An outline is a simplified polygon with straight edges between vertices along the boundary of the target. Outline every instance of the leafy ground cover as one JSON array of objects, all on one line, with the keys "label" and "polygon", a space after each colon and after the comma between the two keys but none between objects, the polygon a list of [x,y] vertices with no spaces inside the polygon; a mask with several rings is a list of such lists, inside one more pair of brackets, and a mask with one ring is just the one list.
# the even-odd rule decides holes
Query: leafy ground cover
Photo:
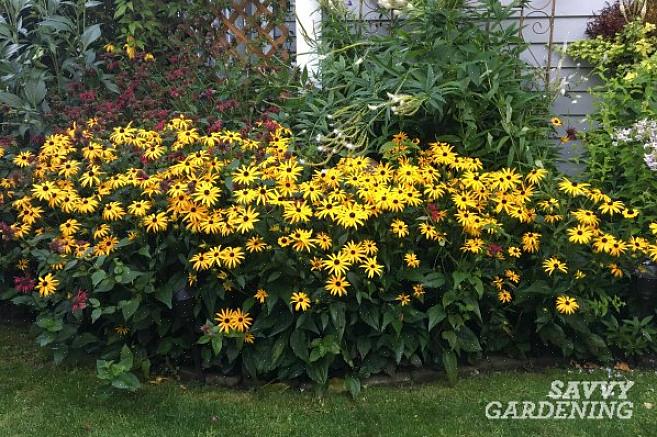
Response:
[{"label": "leafy ground cover", "polygon": [[648,436],[653,434],[657,421],[656,409],[649,407],[656,402],[657,375],[654,371],[634,372],[626,377],[636,383],[629,396],[635,406],[633,418],[628,420],[517,420],[493,421],[485,418],[484,409],[489,401],[544,400],[552,380],[605,380],[608,372],[581,373],[577,370],[555,369],[540,373],[521,373],[517,372],[482,374],[461,379],[453,387],[444,382],[408,387],[370,387],[355,402],[345,394],[329,393],[320,398],[309,392],[279,391],[278,386],[248,391],[184,385],[175,381],[147,385],[139,394],[117,393],[108,398],[101,397],[93,366],[55,367],[43,351],[33,345],[33,339],[25,329],[1,325],[0,333],[0,435],[5,436],[47,435],[52,436],[215,436],[219,435],[352,436],[398,435],[411,436],[554,436],[558,435],[579,436],[601,435],[628,436]]}]

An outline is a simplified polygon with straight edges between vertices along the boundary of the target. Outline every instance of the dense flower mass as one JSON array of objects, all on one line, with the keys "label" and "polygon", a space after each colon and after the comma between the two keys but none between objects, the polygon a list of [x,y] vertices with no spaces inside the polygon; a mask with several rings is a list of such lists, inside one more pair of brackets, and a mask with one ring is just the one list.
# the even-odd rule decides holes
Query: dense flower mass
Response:
[{"label": "dense flower mass", "polygon": [[[151,351],[149,355],[168,354],[174,343],[150,343],[154,332],[175,338],[180,327],[166,310],[175,304],[174,295],[187,284],[194,298],[196,321],[203,326],[201,343],[211,342],[213,354],[205,354],[206,362],[231,366],[239,356],[247,372],[255,375],[279,370],[279,376],[306,374],[314,380],[325,381],[326,369],[335,364],[377,372],[387,360],[433,360],[432,356],[481,351],[478,333],[495,349],[493,338],[519,341],[509,327],[521,311],[538,311],[534,329],[543,341],[564,348],[567,316],[593,320],[611,297],[585,281],[589,277],[606,286],[630,273],[637,261],[648,257],[657,261],[656,239],[631,235],[638,212],[585,183],[562,178],[556,184],[547,170],[539,168],[524,174],[510,167],[487,172],[478,159],[462,156],[449,144],[435,142],[422,149],[400,134],[381,161],[362,156],[345,157],[325,168],[310,167],[295,156],[292,132],[269,121],[253,130],[204,132],[187,119],[177,116],[161,132],[128,125],[114,128],[108,136],[79,127],[48,137],[39,153],[8,156],[27,185],[12,179],[3,180],[3,198],[10,202],[17,221],[9,227],[27,259],[21,261],[26,275],[15,280],[21,294],[31,293],[35,306],[52,308],[52,315],[82,330],[91,329],[110,344],[117,335]],[[256,362],[255,354],[278,354],[269,365]],[[38,281],[30,279],[30,271],[38,273]]]}]

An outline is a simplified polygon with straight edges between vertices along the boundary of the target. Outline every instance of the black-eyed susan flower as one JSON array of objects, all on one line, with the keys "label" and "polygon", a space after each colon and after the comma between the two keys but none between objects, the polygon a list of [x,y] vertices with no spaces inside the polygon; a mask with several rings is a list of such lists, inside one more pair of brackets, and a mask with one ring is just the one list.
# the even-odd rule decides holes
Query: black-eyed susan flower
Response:
[{"label": "black-eyed susan flower", "polygon": [[233,311],[229,309],[222,309],[215,314],[215,321],[217,322],[220,332],[225,333],[229,333],[233,327]]},{"label": "black-eyed susan flower", "polygon": [[325,285],[325,289],[333,296],[337,296],[341,297],[347,294],[347,288],[351,284],[342,276],[330,276]]},{"label": "black-eyed susan flower", "polygon": [[258,289],[256,293],[254,294],[254,298],[261,304],[263,304],[266,300],[269,295],[268,292],[264,289]]},{"label": "black-eyed susan flower", "polygon": [[381,276],[383,272],[383,265],[379,264],[375,257],[368,257],[360,266],[366,273],[368,278],[371,279],[377,276]]},{"label": "black-eyed susan flower", "polygon": [[570,181],[568,178],[562,178],[561,182],[559,182],[558,187],[559,190],[573,197],[582,196],[587,194],[590,184],[586,183]]},{"label": "black-eyed susan flower", "polygon": [[588,244],[593,237],[593,232],[588,226],[578,225],[574,228],[568,228],[567,232],[570,242],[576,244]]},{"label": "black-eyed susan flower", "polygon": [[550,124],[554,127],[560,127],[564,124],[563,123],[559,117],[554,117],[550,119]]},{"label": "black-eyed susan flower", "polygon": [[533,253],[537,252],[540,245],[541,234],[534,232],[528,232],[522,235],[522,242],[523,250],[529,253]]},{"label": "black-eyed susan flower", "polygon": [[390,226],[390,229],[393,234],[399,238],[402,238],[408,236],[410,232],[409,233],[409,228],[407,224],[402,220],[398,219],[394,219]]},{"label": "black-eyed susan flower", "polygon": [[41,297],[47,297],[55,293],[59,285],[59,280],[55,278],[52,273],[48,273],[44,276],[40,276],[38,279],[38,282],[36,286],[36,289]]},{"label": "black-eyed susan flower", "polygon": [[98,256],[105,256],[109,255],[114,252],[118,245],[120,241],[116,237],[111,235],[107,235],[100,240],[94,247],[94,253]]},{"label": "black-eyed susan flower", "polygon": [[239,308],[232,312],[232,317],[231,324],[232,328],[238,332],[243,332],[247,331],[252,324],[253,323],[253,319],[248,312],[244,312]]},{"label": "black-eyed susan flower", "polygon": [[237,267],[245,258],[243,250],[239,247],[226,247],[221,251],[220,258],[223,264],[228,268],[232,269]]},{"label": "black-eyed susan flower", "polygon": [[291,294],[290,302],[296,311],[305,311],[309,309],[311,305],[311,302],[309,297],[306,293],[302,292],[295,292]]},{"label": "black-eyed susan flower", "polygon": [[399,303],[402,307],[407,305],[410,304],[411,300],[410,296],[406,293],[402,292],[395,297],[395,300],[399,302]]},{"label": "black-eyed susan flower", "polygon": [[552,257],[545,260],[542,264],[544,270],[547,274],[551,276],[555,271],[559,271],[563,273],[567,273],[568,269],[566,263],[562,261],[555,257]]},{"label": "black-eyed susan flower", "polygon": [[166,212],[160,212],[144,216],[142,220],[143,224],[148,232],[156,233],[165,231],[168,226],[168,218]]},{"label": "black-eyed susan flower", "polygon": [[506,290],[500,290],[497,295],[498,299],[501,303],[508,303],[512,301],[512,296],[510,292]]},{"label": "black-eyed susan flower", "polygon": [[343,253],[329,255],[323,262],[323,266],[325,270],[329,271],[329,273],[333,275],[340,276],[345,275],[348,269],[351,264]]},{"label": "black-eyed susan flower", "polygon": [[416,268],[420,266],[420,261],[416,254],[414,252],[410,251],[411,252],[407,252],[404,256],[404,260],[408,268]]},{"label": "black-eyed susan flower", "polygon": [[570,315],[575,313],[579,309],[579,305],[575,298],[565,295],[561,295],[556,298],[556,307],[557,311],[563,314]]}]

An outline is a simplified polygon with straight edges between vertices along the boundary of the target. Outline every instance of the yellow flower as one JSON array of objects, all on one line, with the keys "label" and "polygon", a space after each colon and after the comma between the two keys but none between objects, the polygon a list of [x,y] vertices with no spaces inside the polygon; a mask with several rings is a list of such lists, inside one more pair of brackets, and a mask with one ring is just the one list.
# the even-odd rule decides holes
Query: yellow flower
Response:
[{"label": "yellow flower", "polygon": [[153,54],[151,53],[146,53],[144,56],[144,61],[147,62],[154,62],[155,60],[155,58]]},{"label": "yellow flower", "polygon": [[243,332],[247,331],[253,322],[252,318],[248,312],[243,312],[241,309],[233,310],[231,323],[233,328],[234,329],[239,332]]},{"label": "yellow flower", "polygon": [[239,247],[227,247],[221,251],[220,257],[225,266],[232,269],[238,266],[245,259],[243,250]]},{"label": "yellow flower", "polygon": [[639,211],[635,209],[629,208],[628,210],[627,208],[622,211],[623,217],[627,219],[631,219],[635,218],[639,215]]},{"label": "yellow flower", "polygon": [[485,243],[482,239],[478,238],[474,238],[470,239],[467,239],[461,249],[464,252],[474,253],[475,254],[482,253]]},{"label": "yellow flower", "polygon": [[39,293],[40,297],[46,297],[54,294],[57,289],[59,285],[59,281],[51,274],[53,273],[49,273],[44,276],[39,277],[38,282],[36,288]]},{"label": "yellow flower", "polygon": [[190,260],[192,264],[193,269],[197,271],[205,270],[211,267],[213,260],[204,253],[198,253],[193,256]]},{"label": "yellow flower", "polygon": [[103,46],[104,51],[111,54],[115,52],[116,51],[116,47],[112,44],[110,43],[108,43]]},{"label": "yellow flower", "polygon": [[376,257],[369,257],[365,259],[364,263],[359,266],[364,269],[367,274],[367,277],[371,279],[375,276],[381,276],[383,272],[383,266],[378,263]]},{"label": "yellow flower", "polygon": [[424,296],[426,292],[424,286],[421,284],[416,284],[414,285],[413,286],[413,296],[418,299],[423,299]]},{"label": "yellow flower", "polygon": [[71,236],[75,234],[79,231],[80,227],[80,223],[75,219],[68,219],[66,222],[62,223],[59,227],[59,229],[63,236]]},{"label": "yellow flower", "polygon": [[146,215],[148,216],[143,217],[143,224],[146,228],[148,232],[155,232],[153,233],[161,232],[166,230],[168,226],[168,220],[167,216],[165,212],[159,212],[161,213]]},{"label": "yellow flower", "polygon": [[340,276],[345,275],[348,270],[350,264],[347,258],[343,253],[329,255],[327,259],[323,261],[323,265],[324,269],[329,271],[329,273],[333,275]]},{"label": "yellow flower", "polygon": [[569,236],[569,242],[577,244],[588,244],[593,237],[593,233],[591,229],[585,226],[578,225],[574,228],[570,228],[566,231]]},{"label": "yellow flower", "polygon": [[505,277],[510,281],[516,284],[520,282],[520,275],[516,272],[512,271],[514,270],[507,269],[504,273]]},{"label": "yellow flower", "polygon": [[500,290],[498,293],[498,300],[503,303],[507,303],[511,302],[512,298],[512,297],[511,293],[505,290]]},{"label": "yellow flower", "polygon": [[310,308],[310,299],[306,293],[302,292],[292,292],[290,303],[294,305],[294,309],[297,311],[305,311]]},{"label": "yellow flower", "polygon": [[528,232],[522,235],[522,240],[523,250],[529,253],[533,253],[537,252],[540,245],[540,240],[541,234],[532,232]]},{"label": "yellow flower", "polygon": [[593,248],[594,252],[599,253],[599,252],[610,253],[613,248],[614,248],[615,238],[611,235],[606,234],[602,234],[596,238],[593,243]]},{"label": "yellow flower", "polygon": [[407,224],[403,221],[399,219],[395,219],[391,224],[390,228],[391,232],[399,238],[401,238],[405,237],[409,235],[409,229]]},{"label": "yellow flower", "polygon": [[560,118],[556,117],[554,117],[550,119],[550,124],[554,127],[561,127],[563,124]]},{"label": "yellow flower", "polygon": [[571,196],[575,197],[579,196],[586,195],[590,186],[588,183],[573,182],[566,178],[562,178],[562,181],[558,185],[558,190],[562,191]]},{"label": "yellow flower", "polygon": [[106,256],[110,254],[115,250],[119,243],[119,240],[115,237],[110,235],[102,238],[97,244],[94,248],[94,253],[99,256]]},{"label": "yellow flower", "polygon": [[556,308],[560,313],[568,315],[574,314],[579,308],[579,304],[577,302],[575,298],[563,295],[559,295],[556,300]]},{"label": "yellow flower", "polygon": [[263,251],[269,247],[267,243],[259,236],[253,236],[246,241],[245,246],[246,250],[250,253],[258,253]]},{"label": "yellow flower", "polygon": [[546,273],[551,276],[555,271],[559,271],[567,274],[567,268],[566,264],[555,257],[551,257],[543,262],[543,267]]},{"label": "yellow flower", "polygon": [[130,60],[134,60],[136,57],[136,48],[133,46],[129,44],[125,44],[124,47],[123,47],[126,52],[127,55]]},{"label": "yellow flower", "polygon": [[121,336],[126,336],[129,332],[129,328],[121,325],[115,327],[114,330],[115,333]]},{"label": "yellow flower", "polygon": [[16,165],[22,168],[26,167],[30,165],[34,156],[31,152],[27,151],[25,152],[21,152],[17,155],[14,158],[12,162]]},{"label": "yellow flower", "polygon": [[622,202],[609,200],[609,201],[603,203],[599,205],[598,209],[602,212],[606,214],[612,215],[616,213],[620,213],[624,211],[624,206]]},{"label": "yellow flower", "polygon": [[409,295],[406,293],[401,293],[394,299],[398,301],[401,306],[405,306],[409,304],[410,304],[411,300]]},{"label": "yellow flower", "polygon": [[408,252],[404,255],[404,259],[406,264],[409,268],[416,268],[420,266],[420,260],[419,260],[414,252]]},{"label": "yellow flower", "polygon": [[592,211],[583,209],[579,209],[571,214],[582,224],[594,227],[598,225],[599,221],[598,217]]},{"label": "yellow flower", "polygon": [[123,208],[119,202],[110,202],[104,207],[102,214],[102,219],[109,221],[114,221],[119,220],[123,218],[125,214],[125,212]]},{"label": "yellow flower", "polygon": [[508,248],[508,252],[509,256],[513,257],[518,258],[521,256],[521,251],[518,247],[512,246]]},{"label": "yellow flower", "polygon": [[225,333],[229,333],[233,327],[233,311],[229,309],[222,309],[215,314],[215,321],[217,322],[220,332]]},{"label": "yellow flower", "polygon": [[262,289],[258,289],[254,296],[255,299],[261,304],[263,304],[267,298],[268,296],[268,294],[266,290]]},{"label": "yellow flower", "polygon": [[283,216],[286,221],[291,224],[295,224],[301,222],[305,222],[309,221],[313,214],[312,208],[307,205],[304,200],[303,202],[291,203],[285,206]]},{"label": "yellow flower", "polygon": [[621,278],[624,276],[623,270],[615,263],[610,263],[612,264],[609,264],[610,271],[614,277]]},{"label": "yellow flower", "polygon": [[347,294],[346,288],[351,284],[342,276],[331,276],[326,282],[325,289],[333,296],[337,296],[341,297]]}]

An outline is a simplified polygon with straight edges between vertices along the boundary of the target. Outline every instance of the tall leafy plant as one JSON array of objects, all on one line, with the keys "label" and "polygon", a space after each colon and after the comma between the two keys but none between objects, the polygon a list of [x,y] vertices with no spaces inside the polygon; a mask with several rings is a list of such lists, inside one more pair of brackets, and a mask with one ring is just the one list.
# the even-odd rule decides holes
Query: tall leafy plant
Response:
[{"label": "tall leafy plant", "polygon": [[101,4],[97,1],[31,0],[1,0],[0,5],[0,106],[2,110],[2,131],[15,133],[22,137],[39,135],[48,130],[43,116],[50,111],[49,100],[54,97],[65,98],[71,83],[89,82],[95,80],[102,83],[109,89],[115,88],[109,75],[102,72],[95,49],[101,35],[101,25],[88,22],[87,11]]},{"label": "tall leafy plant", "polygon": [[470,8],[464,1],[429,0],[425,3],[406,8],[398,18],[394,10],[388,35],[373,35],[351,18],[348,11],[330,4],[325,5],[322,38],[317,48],[321,60],[316,84],[301,80],[296,93],[282,107],[282,118],[305,136],[306,155],[318,161],[326,160],[336,154],[379,152],[388,136],[403,131],[429,141],[448,141],[496,166],[514,163],[534,164],[548,161],[553,156],[546,125],[549,103],[547,96],[532,89],[533,77],[531,71],[519,56],[525,48],[517,27],[507,24],[513,9],[493,0],[483,1],[480,8]]}]

